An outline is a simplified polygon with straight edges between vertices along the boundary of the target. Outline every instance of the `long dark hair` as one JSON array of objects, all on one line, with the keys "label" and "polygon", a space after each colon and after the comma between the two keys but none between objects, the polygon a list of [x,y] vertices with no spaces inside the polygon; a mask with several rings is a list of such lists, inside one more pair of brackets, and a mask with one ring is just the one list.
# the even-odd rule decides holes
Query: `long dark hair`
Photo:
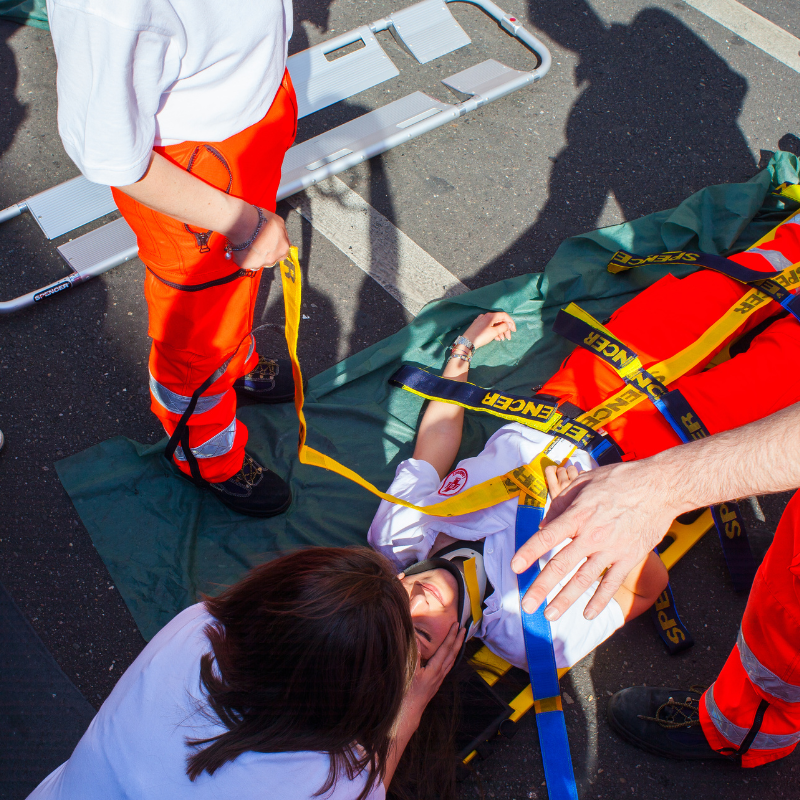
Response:
[{"label": "long dark hair", "polygon": [[278,558],[255,569],[220,596],[204,601],[215,621],[205,629],[213,651],[201,659],[200,674],[209,709],[228,730],[210,739],[186,740],[196,751],[187,757],[187,774],[192,781],[205,771],[210,774],[245,752],[324,752],[330,755],[330,774],[318,794],[328,791],[342,774],[351,780],[367,769],[367,780],[358,800],[362,800],[383,777],[393,729],[417,656],[408,598],[388,560],[368,548],[311,548]]},{"label": "long dark hair", "polygon": [[437,692],[425,708],[418,728],[409,741],[400,759],[387,794],[388,800],[456,800],[456,758],[455,737],[461,713],[461,701],[459,687],[469,666],[463,660],[448,673]]}]

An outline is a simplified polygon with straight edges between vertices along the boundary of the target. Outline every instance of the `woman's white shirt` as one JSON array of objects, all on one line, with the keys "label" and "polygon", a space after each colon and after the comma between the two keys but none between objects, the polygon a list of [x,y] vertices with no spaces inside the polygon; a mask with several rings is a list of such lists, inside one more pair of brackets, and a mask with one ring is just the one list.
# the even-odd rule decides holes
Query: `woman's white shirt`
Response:
[{"label": "woman's white shirt", "polygon": [[[484,567],[495,592],[485,599],[484,616],[475,634],[497,654],[516,666],[527,670],[517,578],[509,566],[515,551],[515,525],[517,502],[515,498],[486,509],[455,517],[434,517],[382,500],[368,534],[370,544],[391,559],[400,569],[427,557],[439,532],[465,541],[484,539]],[[423,460],[408,459],[399,465],[388,493],[420,506],[432,505],[477,484],[531,462],[552,440],[550,436],[514,422],[498,430],[488,441],[480,455],[464,460],[441,482],[433,466]],[[621,609],[614,599],[592,622],[583,618],[583,612],[596,587],[596,582],[551,627],[556,661],[558,668],[571,667],[625,623]],[[568,462],[581,470],[592,469],[597,465],[586,452],[577,449]],[[554,461],[561,461],[573,447],[562,439],[550,454]],[[567,541],[540,558],[541,567],[571,540]],[[576,571],[577,567],[548,596],[549,601]]]},{"label": "woman's white shirt", "polygon": [[140,179],[146,170],[153,146],[189,141],[219,142],[251,126],[266,114],[282,80],[292,28],[292,1],[284,0],[112,0],[47,0],[47,9],[57,60],[58,128],[67,153],[90,181],[123,187]]},{"label": "woman's white shirt", "polygon": [[[124,674],[95,717],[69,760],[48,776],[27,800],[218,800],[225,797],[240,800],[264,800],[265,796],[279,797],[283,800],[311,800],[327,778],[330,763],[327,754],[312,752],[278,753],[246,753],[217,770],[212,777],[205,772],[192,783],[186,775],[187,738],[206,738],[226,732],[222,725],[204,712],[199,674],[201,656],[211,649],[203,629],[213,620],[201,603],[182,612],[155,636]],[[323,795],[323,800],[354,800],[364,788],[363,776],[351,782],[344,777],[337,782],[334,792]],[[369,796],[370,800],[382,800],[386,795],[381,783]]]}]

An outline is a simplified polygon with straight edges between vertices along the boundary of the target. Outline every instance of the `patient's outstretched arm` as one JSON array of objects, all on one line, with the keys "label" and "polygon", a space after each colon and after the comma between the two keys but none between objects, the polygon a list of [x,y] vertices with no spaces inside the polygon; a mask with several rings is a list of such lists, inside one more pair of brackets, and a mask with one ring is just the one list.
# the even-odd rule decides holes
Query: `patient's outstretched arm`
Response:
[{"label": "patient's outstretched arm", "polygon": [[[463,423],[463,408],[454,404],[431,400],[420,423],[413,457],[428,462],[434,467],[441,479],[447,475],[454,461],[461,442]],[[504,312],[489,312],[478,316],[462,335],[474,344],[476,349],[490,342],[510,339],[516,327],[510,316]],[[445,366],[443,377],[453,380],[466,382],[470,363],[459,358],[452,358]],[[470,351],[464,346],[458,346],[454,353],[467,355]]]}]

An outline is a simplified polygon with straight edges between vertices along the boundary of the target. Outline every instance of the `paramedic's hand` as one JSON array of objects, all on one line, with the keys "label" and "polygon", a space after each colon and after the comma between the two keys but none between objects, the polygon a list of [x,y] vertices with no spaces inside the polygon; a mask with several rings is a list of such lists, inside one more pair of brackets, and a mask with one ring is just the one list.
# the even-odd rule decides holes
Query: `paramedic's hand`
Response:
[{"label": "paramedic's hand", "polygon": [[554,587],[583,560],[588,559],[548,605],[545,615],[550,620],[558,619],[590,586],[608,568],[584,613],[585,618],[594,619],[613,597],[630,571],[641,562],[663,537],[675,517],[683,512],[662,473],[651,460],[610,465],[579,474],[552,504],[540,531],[518,550],[511,563],[513,572],[521,573],[537,559],[569,537],[573,540],[550,560],[527,592],[523,602],[526,611],[535,611]]},{"label": "paramedic's hand", "polygon": [[506,312],[487,312],[477,317],[463,335],[473,343],[476,349],[493,341],[510,340],[512,332],[516,332],[516,326],[512,318]]},{"label": "paramedic's hand", "polygon": [[[262,209],[267,221],[250,247],[244,251],[232,251],[232,261],[241,268],[251,271],[272,268],[282,259],[288,256],[291,244],[288,237],[283,219],[279,216]],[[246,242],[256,229],[259,219],[255,208],[248,206],[249,210],[243,213],[235,231],[228,234],[229,240],[235,244]]]},{"label": "paramedic's hand", "polygon": [[452,667],[464,641],[466,630],[454,622],[444,641],[425,664],[418,663],[411,685],[403,701],[401,709],[401,718],[411,719],[418,723],[427,705],[434,696]]}]

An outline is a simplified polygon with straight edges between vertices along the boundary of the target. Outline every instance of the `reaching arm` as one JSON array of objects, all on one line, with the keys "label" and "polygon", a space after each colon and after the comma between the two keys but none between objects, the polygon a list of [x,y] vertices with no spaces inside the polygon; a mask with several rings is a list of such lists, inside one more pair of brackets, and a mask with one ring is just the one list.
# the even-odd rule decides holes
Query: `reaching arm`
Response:
[{"label": "reaching arm", "polygon": [[[447,475],[454,461],[461,442],[464,408],[454,404],[431,400],[420,423],[413,457],[430,463],[442,479]],[[510,339],[512,331],[516,331],[516,327],[510,316],[504,312],[491,312],[480,315],[469,327],[463,335],[473,343],[476,349],[494,340],[500,341]],[[466,382],[469,368],[469,362],[455,358],[448,361],[443,372],[443,377],[458,381]],[[457,346],[455,350],[457,354],[467,355],[469,351],[465,346]]]},{"label": "reaching arm", "polygon": [[512,562],[512,570],[519,572],[568,537],[574,540],[549,561],[526,594],[523,604],[528,611],[536,609],[556,584],[584,558],[588,559],[548,606],[545,615],[555,621],[608,568],[584,615],[591,620],[600,613],[631,571],[663,537],[675,517],[690,510],[744,496],[784,491],[800,486],[800,406],[800,402],[757,422],[668,450],[644,460],[612,465],[581,474],[552,505],[542,529],[518,551]]},{"label": "reaching arm", "polygon": [[[235,245],[248,241],[259,223],[258,213],[253,206],[240,198],[229,195],[194,176],[154,151],[145,175],[136,183],[117,188],[147,207],[198,228],[215,231],[225,236]],[[271,267],[288,254],[290,245],[283,221],[280,217],[262,209],[267,221],[251,246],[246,250],[232,252],[232,262],[245,269],[254,270]]]},{"label": "reaching arm", "polygon": [[[668,583],[668,572],[663,562],[655,552],[651,551],[646,558],[632,569],[614,596],[622,612],[626,622],[638,616],[651,607]],[[550,497],[554,500],[565,491],[578,477],[579,473],[576,467],[571,465],[566,467],[552,465],[545,467],[545,476]]]}]

